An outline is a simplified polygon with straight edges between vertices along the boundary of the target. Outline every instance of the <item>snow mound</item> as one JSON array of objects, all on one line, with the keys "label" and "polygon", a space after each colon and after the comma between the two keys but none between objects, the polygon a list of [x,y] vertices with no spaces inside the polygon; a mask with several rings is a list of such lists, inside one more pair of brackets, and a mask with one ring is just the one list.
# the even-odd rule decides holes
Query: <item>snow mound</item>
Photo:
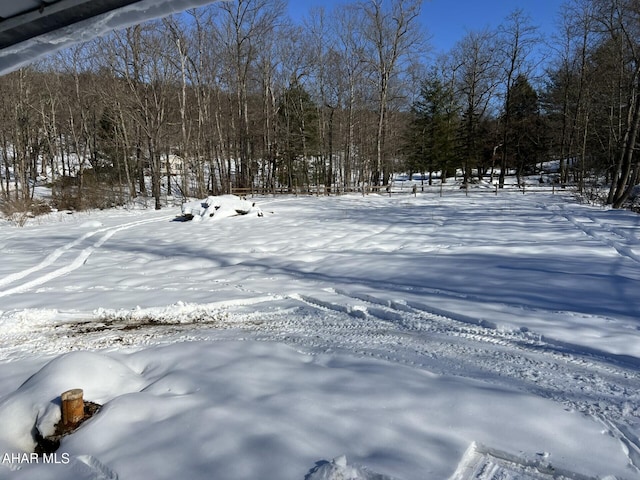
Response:
[{"label": "snow mound", "polygon": [[261,210],[255,203],[234,195],[224,195],[220,196],[210,196],[203,200],[198,200],[184,203],[182,206],[182,217],[186,220],[202,221],[203,220],[217,220],[234,216],[252,214],[260,217],[263,215]]},{"label": "snow mound", "polygon": [[61,419],[60,394],[73,388],[83,388],[84,398],[102,404],[122,394],[139,391],[145,386],[142,377],[116,359],[100,354],[88,352],[73,352],[54,359],[23,383],[16,391],[5,398],[0,405],[0,451],[17,451],[32,452],[36,445],[34,437],[34,427],[44,436],[52,434],[56,423]]},{"label": "snow mound", "polygon": [[352,465],[348,465],[346,457],[344,455],[334,459],[330,462],[324,461],[317,464],[309,473],[304,480],[395,480],[391,477],[369,471],[364,467]]},{"label": "snow mound", "polygon": [[90,220],[85,222],[80,225],[81,228],[99,228],[103,226],[102,222],[101,222],[97,220]]}]

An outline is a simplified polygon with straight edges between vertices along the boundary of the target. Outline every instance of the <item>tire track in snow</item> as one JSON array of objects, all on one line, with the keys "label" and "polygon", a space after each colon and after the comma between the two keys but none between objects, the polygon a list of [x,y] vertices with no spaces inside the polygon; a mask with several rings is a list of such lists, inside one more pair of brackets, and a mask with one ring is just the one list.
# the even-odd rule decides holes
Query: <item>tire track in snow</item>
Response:
[{"label": "tire track in snow", "polygon": [[624,238],[611,229],[595,221],[592,217],[588,217],[596,228],[587,225],[572,217],[571,215],[566,214],[562,215],[588,236],[612,248],[617,251],[619,255],[630,259],[640,264],[640,255],[636,254],[630,247],[621,244],[616,240],[610,237],[608,234],[614,234],[621,238]]},{"label": "tire track in snow", "polygon": [[83,265],[95,250],[99,248],[113,236],[118,232],[142,225],[167,220],[173,218],[173,216],[164,216],[159,218],[140,220],[111,227],[103,228],[86,233],[77,239],[56,249],[38,264],[28,269],[10,275],[0,280],[0,286],[9,285],[39,272],[47,267],[53,265],[66,253],[70,252],[76,247],[88,239],[100,233],[104,234],[90,246],[80,250],[72,261],[50,272],[37,277],[22,284],[5,290],[0,292],[0,297],[23,292],[48,282],[54,279],[67,274],[77,269]]},{"label": "tire track in snow", "polygon": [[560,215],[582,232],[589,237],[615,250],[621,256],[640,264],[640,255],[634,252],[631,247],[621,244],[620,240],[632,243],[632,238],[615,227],[606,225],[595,219],[595,217],[587,212],[581,212],[580,216],[587,218],[591,225],[589,225],[577,219],[573,214],[569,213],[563,208],[562,212]]},{"label": "tire track in snow", "polygon": [[10,284],[47,267],[54,263],[58,258],[68,251],[88,238],[100,232],[100,230],[96,230],[94,231],[85,233],[85,234],[75,240],[64,245],[58,248],[48,255],[38,264],[25,270],[11,274],[1,279],[0,280],[0,287]]},{"label": "tire track in snow", "polygon": [[640,375],[637,371],[640,366],[640,361],[630,358],[554,340],[527,330],[503,330],[487,321],[470,318],[417,302],[399,302],[379,299],[369,294],[355,293],[331,288],[324,291],[336,295],[334,300],[321,299],[307,295],[289,295],[288,297],[320,311],[336,315],[347,314],[352,323],[361,320],[360,324],[347,327],[354,330],[374,323],[381,324],[400,334],[412,334],[460,338],[484,345],[491,345],[529,353],[533,355],[543,355],[551,357],[556,361],[588,368],[597,365],[599,369],[610,374],[619,374],[621,368],[630,371],[629,376],[635,378],[640,382]]},{"label": "tire track in snow", "polygon": [[[632,469],[640,473],[640,440],[630,425],[638,424],[640,413],[639,409],[631,410],[630,405],[638,404],[640,383],[637,364],[629,365],[603,352],[582,351],[578,346],[557,345],[552,341],[528,332],[501,331],[494,328],[470,323],[429,311],[428,307],[378,299],[371,295],[328,289],[324,291],[346,298],[331,300],[302,296],[292,296],[307,305],[333,317],[304,326],[295,321],[279,327],[290,334],[285,340],[298,346],[315,349],[344,350],[354,354],[377,358],[407,365],[511,386],[516,385],[525,391],[550,399],[589,416],[604,426],[609,433],[620,442]],[[340,314],[348,314],[349,318],[339,322]],[[395,323],[401,329],[394,329],[388,326]]]}]

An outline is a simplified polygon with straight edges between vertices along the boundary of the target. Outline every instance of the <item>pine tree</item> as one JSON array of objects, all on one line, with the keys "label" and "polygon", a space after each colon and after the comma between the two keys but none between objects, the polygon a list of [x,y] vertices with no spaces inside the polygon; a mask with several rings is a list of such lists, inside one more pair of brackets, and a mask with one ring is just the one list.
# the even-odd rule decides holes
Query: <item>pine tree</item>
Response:
[{"label": "pine tree", "polygon": [[429,184],[432,184],[432,171],[437,170],[441,171],[442,179],[446,179],[446,172],[455,167],[455,132],[458,122],[458,112],[452,89],[448,87],[436,73],[432,73],[423,83],[420,98],[412,105],[412,111],[414,118],[410,126],[406,141],[407,167],[411,172],[429,172]]},{"label": "pine tree", "polygon": [[508,107],[509,111],[505,112],[505,116],[509,116],[510,122],[506,137],[511,158],[511,164],[516,167],[516,173],[520,184],[520,176],[530,170],[540,160],[544,146],[544,138],[543,123],[540,111],[538,95],[525,76],[520,75],[515,80],[511,90],[510,101]]},{"label": "pine tree", "polygon": [[282,182],[286,184],[289,190],[293,190],[294,186],[302,184],[309,185],[309,169],[308,160],[318,152],[319,144],[318,127],[318,111],[309,94],[298,81],[294,80],[282,96],[279,105],[279,134],[280,154],[284,161],[280,169],[280,177]]}]

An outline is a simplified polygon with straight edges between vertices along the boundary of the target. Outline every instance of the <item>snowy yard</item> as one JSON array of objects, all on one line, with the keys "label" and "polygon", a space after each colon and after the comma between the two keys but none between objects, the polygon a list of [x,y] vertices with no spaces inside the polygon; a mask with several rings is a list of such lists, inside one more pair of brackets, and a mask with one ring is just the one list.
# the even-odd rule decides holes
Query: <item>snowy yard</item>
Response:
[{"label": "snowy yard", "polygon": [[[459,192],[444,196],[422,195],[255,198],[264,216],[247,215],[202,222],[176,222],[181,210],[123,210],[54,215],[34,220],[23,229],[0,223],[0,479],[81,480],[129,479],[306,480],[331,479],[401,480],[540,479],[640,479],[640,215],[577,204],[569,195]],[[46,435],[59,418],[58,395],[70,388],[84,388],[86,399],[105,405],[97,414],[62,442],[55,465],[15,454],[34,450],[34,426]]]}]

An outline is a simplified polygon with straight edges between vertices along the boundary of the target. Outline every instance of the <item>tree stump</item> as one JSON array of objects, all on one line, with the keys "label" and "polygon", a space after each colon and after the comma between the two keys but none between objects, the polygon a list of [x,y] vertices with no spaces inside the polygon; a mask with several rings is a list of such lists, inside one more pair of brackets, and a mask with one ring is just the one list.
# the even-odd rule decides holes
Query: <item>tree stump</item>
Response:
[{"label": "tree stump", "polygon": [[83,420],[84,416],[84,412],[83,389],[71,389],[61,394],[62,406],[62,422],[65,427],[73,427]]}]

